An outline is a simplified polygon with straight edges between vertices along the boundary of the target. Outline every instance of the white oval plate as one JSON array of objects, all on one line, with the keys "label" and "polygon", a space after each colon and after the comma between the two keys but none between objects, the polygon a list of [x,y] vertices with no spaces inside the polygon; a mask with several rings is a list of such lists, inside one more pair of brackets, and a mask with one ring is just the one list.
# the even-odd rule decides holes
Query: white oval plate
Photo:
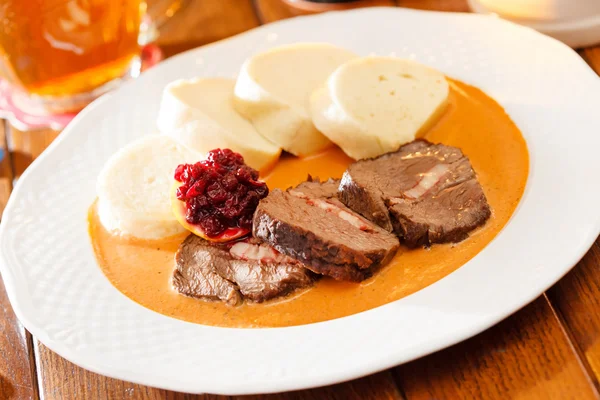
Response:
[{"label": "white oval plate", "polygon": [[[40,341],[65,358],[89,370],[115,378],[178,391],[235,394],[282,391],[332,384],[382,370],[427,354],[477,334],[527,304],[560,278],[580,259],[598,235],[600,226],[600,156],[600,80],[576,53],[560,43],[525,28],[485,16],[423,12],[382,8],[298,18],[265,26],[235,37],[170,59],[84,110],[22,176],[6,208],[0,230],[1,270],[8,294],[18,318]],[[531,170],[526,192],[513,218],[497,238],[475,258],[442,280],[413,295],[366,312],[332,321],[294,327],[270,329],[225,329],[192,324],[160,315],[131,301],[112,286],[97,266],[87,231],[86,214],[95,197],[95,180],[103,164],[118,148],[139,137],[153,132],[162,88],[173,79],[200,76],[235,76],[244,58],[270,47],[298,41],[325,41],[365,54],[391,54],[417,60],[486,91],[501,103],[526,136],[531,156]]]}]

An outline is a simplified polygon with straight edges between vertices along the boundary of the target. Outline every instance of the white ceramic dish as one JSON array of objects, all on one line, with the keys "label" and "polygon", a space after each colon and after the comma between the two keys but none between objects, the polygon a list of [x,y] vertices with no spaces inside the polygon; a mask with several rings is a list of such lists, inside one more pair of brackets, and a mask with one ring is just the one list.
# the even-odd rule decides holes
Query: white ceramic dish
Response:
[{"label": "white ceramic dish", "polygon": [[[81,113],[21,178],[8,204],[0,227],[1,271],[14,310],[27,329],[51,349],[82,367],[112,377],[178,391],[232,394],[282,391],[336,383],[388,368],[461,341],[485,329],[524,306],[564,275],[584,254],[600,231],[600,188],[598,184],[600,133],[600,80],[576,54],[564,45],[528,29],[486,16],[422,12],[397,9],[370,9],[294,19],[258,28],[251,32],[172,58],[108,96],[103,97]],[[117,149],[136,138],[153,131],[162,89],[170,80],[199,76],[234,76],[245,57],[272,46],[299,41],[327,41],[363,54],[391,54],[418,60],[466,82],[479,86],[502,104],[526,136],[531,156],[531,170],[526,192],[513,218],[498,237],[474,259],[442,280],[409,297],[363,313],[323,323],[276,329],[227,329],[203,326],[168,318],[136,304],[114,288],[98,268],[88,236],[86,214],[95,197],[95,180],[104,162]]]}]

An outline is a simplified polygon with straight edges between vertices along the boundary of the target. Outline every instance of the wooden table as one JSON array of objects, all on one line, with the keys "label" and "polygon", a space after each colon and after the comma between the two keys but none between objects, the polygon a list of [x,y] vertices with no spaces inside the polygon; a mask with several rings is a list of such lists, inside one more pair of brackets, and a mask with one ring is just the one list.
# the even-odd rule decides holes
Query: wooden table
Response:
[{"label": "wooden table", "polygon": [[[600,243],[598,240],[581,262],[555,286],[519,312],[485,332],[467,341],[405,365],[351,382],[318,389],[264,396],[250,396],[249,399],[464,399],[478,398],[485,399],[531,398],[548,399],[582,399],[599,398],[600,356]],[[108,378],[81,369],[52,352],[22,327],[14,315],[0,281],[0,399],[164,399],[225,399],[214,395],[196,396],[165,391]],[[167,56],[248,30],[260,24],[289,17],[294,14],[279,0],[192,0],[191,4],[162,30],[159,43]],[[0,146],[10,150],[8,155],[0,164],[0,214],[8,198],[13,182],[59,133],[50,131],[24,133],[8,127],[0,132]],[[381,3],[407,7],[448,11],[468,11],[465,0],[388,0]],[[600,73],[600,47],[580,50],[580,54],[596,71]]]}]

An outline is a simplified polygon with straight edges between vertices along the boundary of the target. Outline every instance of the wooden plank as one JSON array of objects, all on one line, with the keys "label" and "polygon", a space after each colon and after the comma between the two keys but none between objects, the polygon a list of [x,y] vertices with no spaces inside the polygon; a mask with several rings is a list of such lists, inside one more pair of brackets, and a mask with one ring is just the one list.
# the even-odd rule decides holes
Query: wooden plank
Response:
[{"label": "wooden plank", "polygon": [[579,50],[579,53],[588,63],[596,73],[600,74],[600,46],[594,46],[596,47],[591,47]]},{"label": "wooden plank", "polygon": [[534,399],[597,399],[598,395],[577,354],[546,298],[542,296],[521,311],[472,339],[395,369],[396,377],[403,388],[406,399],[507,399],[511,398]]},{"label": "wooden plank", "polygon": [[[294,16],[312,14],[310,12],[290,6],[281,0],[255,0],[257,12],[262,23],[266,23],[288,18]],[[391,0],[373,0],[363,2],[371,6],[395,6],[397,1]],[[348,5],[348,8],[356,6]]]},{"label": "wooden plank", "polygon": [[70,363],[54,353],[41,344],[38,344],[38,364],[41,372],[40,376],[44,386],[44,400],[79,399],[155,399],[190,400],[194,399],[211,400],[308,400],[324,399],[341,400],[398,400],[402,398],[389,372],[380,373],[347,383],[309,390],[269,395],[241,396],[193,395],[156,389],[104,377],[81,369]]},{"label": "wooden plank", "polygon": [[51,144],[54,139],[58,136],[59,132],[51,130],[41,130],[26,132],[20,131],[11,126],[9,133],[9,145],[11,152],[15,178],[17,179],[33,161],[36,158]]},{"label": "wooden plank", "polygon": [[467,0],[397,0],[397,6],[403,7],[426,10],[444,11],[451,12],[469,12],[470,10],[468,5]]},{"label": "wooden plank", "polygon": [[[0,399],[34,399],[38,398],[31,336],[23,327],[17,319],[8,300],[2,281],[0,279]],[[12,172],[11,155],[7,150],[7,145],[5,131],[5,125],[2,120],[0,124],[0,149],[3,153],[3,158],[0,162],[0,217],[8,199],[12,186],[13,176]]]},{"label": "wooden plank", "polygon": [[152,388],[106,377],[93,373],[78,367],[53,352],[39,342],[36,342],[36,361],[39,371],[39,377],[43,398],[47,400],[74,399],[147,399],[151,400],[158,399],[207,399],[207,397],[186,395]]},{"label": "wooden plank", "polygon": [[[236,400],[319,400],[323,399],[332,400],[399,400],[404,398],[394,383],[393,379],[389,371],[384,372],[372,375],[349,382],[316,389],[284,393],[269,395],[235,397]],[[213,400],[224,400],[227,398],[221,397],[217,397]]]},{"label": "wooden plank", "polygon": [[189,49],[219,40],[256,27],[259,23],[251,0],[224,0],[214,1],[190,0],[189,4],[162,27],[157,42],[167,57]]},{"label": "wooden plank", "polygon": [[288,18],[297,15],[292,9],[281,0],[255,0],[255,5],[257,13],[259,18],[262,23],[266,23]]},{"label": "wooden plank", "polygon": [[14,314],[4,289],[2,281],[0,279],[0,399],[34,399],[38,398],[34,364],[33,359],[32,339],[30,335],[22,326]]},{"label": "wooden plank", "polygon": [[597,388],[600,377],[600,264],[600,240],[597,240],[590,250],[573,270],[548,291],[548,296],[551,302],[557,310],[574,342],[577,349],[583,353],[593,376]]},{"label": "wooden plank", "polygon": [[6,124],[4,121],[0,121],[0,220],[12,189],[13,176],[11,159],[11,155],[8,149],[5,128]]}]

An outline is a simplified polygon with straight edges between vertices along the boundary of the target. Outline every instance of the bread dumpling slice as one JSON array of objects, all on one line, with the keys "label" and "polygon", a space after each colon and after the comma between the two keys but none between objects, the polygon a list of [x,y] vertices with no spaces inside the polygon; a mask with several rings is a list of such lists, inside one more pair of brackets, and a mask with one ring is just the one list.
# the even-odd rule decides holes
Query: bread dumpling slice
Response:
[{"label": "bread dumpling slice", "polygon": [[256,130],[249,122],[235,111],[233,107],[233,91],[236,80],[224,78],[201,78],[189,80],[180,80],[170,83],[164,90],[157,123],[159,130],[163,133],[175,139],[194,150],[204,154],[214,149],[221,148],[228,148],[241,154],[248,165],[260,171],[264,171],[276,163],[281,152],[281,148],[263,137]]},{"label": "bread dumpling slice", "polygon": [[304,156],[318,152],[332,143],[316,129],[311,119],[308,107],[310,95],[314,89],[322,85],[330,74],[339,66],[345,62],[356,57],[354,53],[329,44],[311,43],[304,43],[277,47],[251,57],[243,64],[235,86],[235,108],[250,121],[261,135],[294,155]]},{"label": "bread dumpling slice", "polygon": [[418,134],[432,125],[444,111],[448,101],[449,85],[443,74],[436,70],[409,60],[392,57],[366,57],[349,61],[336,69],[322,87],[314,91],[310,100],[310,111],[315,126],[348,155],[356,160],[375,157],[388,152],[394,151],[402,145],[415,139]]},{"label": "bread dumpling slice", "polygon": [[159,239],[185,232],[184,228],[177,220],[172,212],[170,200],[170,189],[174,181],[174,173],[177,166],[183,163],[196,163],[204,157],[169,137],[161,135],[151,135],[138,140],[117,151],[106,163],[97,180],[97,191],[98,197],[97,210],[100,221],[107,230],[116,234],[144,239]]}]

